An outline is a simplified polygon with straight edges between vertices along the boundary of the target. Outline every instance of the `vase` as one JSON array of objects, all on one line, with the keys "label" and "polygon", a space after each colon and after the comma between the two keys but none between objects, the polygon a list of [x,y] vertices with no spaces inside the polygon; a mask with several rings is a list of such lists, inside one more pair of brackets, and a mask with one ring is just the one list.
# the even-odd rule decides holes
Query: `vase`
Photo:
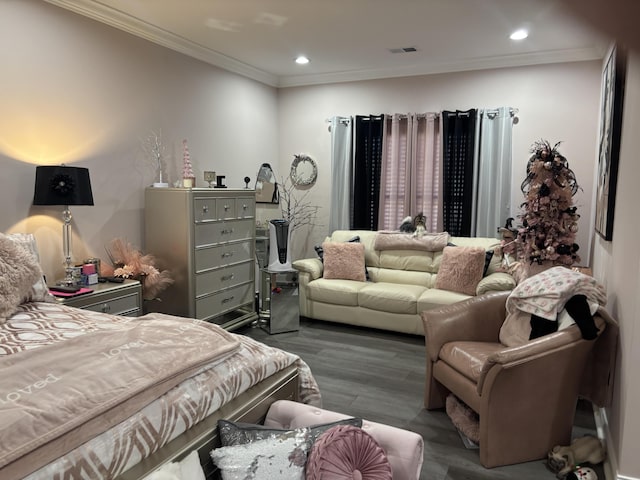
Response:
[{"label": "vase", "polygon": [[276,219],[269,222],[269,263],[268,270],[276,272],[284,272],[293,270],[291,263],[291,231],[289,222],[283,219]]}]

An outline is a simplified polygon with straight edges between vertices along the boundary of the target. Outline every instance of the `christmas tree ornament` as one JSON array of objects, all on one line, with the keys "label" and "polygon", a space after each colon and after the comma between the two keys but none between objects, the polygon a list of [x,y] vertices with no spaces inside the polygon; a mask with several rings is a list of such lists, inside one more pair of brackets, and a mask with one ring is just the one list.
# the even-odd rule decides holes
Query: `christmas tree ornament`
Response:
[{"label": "christmas tree ornament", "polygon": [[183,168],[182,173],[183,183],[183,187],[188,188],[195,187],[195,177],[190,157],[189,149],[187,144],[187,140],[185,138],[182,143],[183,143]]}]

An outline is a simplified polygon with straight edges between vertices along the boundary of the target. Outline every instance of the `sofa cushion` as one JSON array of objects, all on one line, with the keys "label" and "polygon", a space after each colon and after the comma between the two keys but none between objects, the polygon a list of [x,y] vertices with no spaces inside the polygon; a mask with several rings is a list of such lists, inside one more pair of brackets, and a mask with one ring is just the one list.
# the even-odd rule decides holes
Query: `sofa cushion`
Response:
[{"label": "sofa cushion", "polygon": [[443,361],[469,379],[477,383],[480,377],[483,366],[490,355],[505,348],[499,343],[481,342],[463,341],[450,342],[443,345],[439,354],[439,361]]},{"label": "sofa cushion", "polygon": [[470,296],[468,295],[450,291],[433,288],[427,288],[418,300],[417,311],[419,315],[422,311],[443,306],[452,304],[470,298]]},{"label": "sofa cushion", "polygon": [[433,252],[440,251],[446,246],[450,236],[447,232],[435,233],[426,233],[420,236],[404,233],[389,232],[385,231],[381,231],[377,233],[374,248],[377,250],[415,250]]},{"label": "sofa cushion", "polygon": [[370,283],[358,291],[358,303],[361,307],[379,311],[383,311],[391,313],[408,314],[414,314],[418,313],[417,308],[418,300],[427,288],[413,285],[407,285],[384,283]]},{"label": "sofa cushion", "polygon": [[358,306],[358,292],[363,288],[369,284],[365,282],[360,282],[349,280],[341,280],[320,278],[311,282],[307,286],[307,295],[310,300],[338,305],[351,306]]},{"label": "sofa cushion", "polygon": [[436,288],[467,294],[472,296],[476,294],[476,288],[483,276],[485,260],[485,250],[481,247],[459,247],[445,247],[443,251],[442,261],[436,279]]},{"label": "sofa cushion", "polygon": [[324,242],[322,245],[323,251],[324,265],[323,278],[328,279],[352,280],[366,282],[365,271],[364,244],[353,242],[342,243],[338,242]]}]

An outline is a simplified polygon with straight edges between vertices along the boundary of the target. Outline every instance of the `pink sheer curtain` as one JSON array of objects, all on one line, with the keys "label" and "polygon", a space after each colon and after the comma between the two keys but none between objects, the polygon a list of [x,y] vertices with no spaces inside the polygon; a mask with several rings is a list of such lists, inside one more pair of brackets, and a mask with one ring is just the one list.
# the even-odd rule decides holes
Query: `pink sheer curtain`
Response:
[{"label": "pink sheer curtain", "polygon": [[433,232],[442,231],[441,184],[440,122],[438,113],[415,114],[385,116],[383,136],[383,153],[380,204],[378,226],[380,230],[396,230],[404,217],[416,215],[422,211],[427,218],[427,230]]}]

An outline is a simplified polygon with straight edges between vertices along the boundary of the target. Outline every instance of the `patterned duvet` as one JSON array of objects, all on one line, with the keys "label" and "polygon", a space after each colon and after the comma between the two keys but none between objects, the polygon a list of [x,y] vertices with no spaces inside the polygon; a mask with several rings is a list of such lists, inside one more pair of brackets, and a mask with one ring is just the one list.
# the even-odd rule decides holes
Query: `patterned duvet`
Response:
[{"label": "patterned duvet", "polygon": [[[319,405],[320,397],[317,385],[307,365],[297,356],[265,345],[243,336],[221,331],[220,335],[230,337],[238,346],[219,358],[197,368],[196,373],[128,417],[48,464],[33,462],[35,470],[24,478],[31,479],[53,479],[76,478],[99,479],[116,477],[260,381],[291,365],[296,365],[300,378],[300,401]],[[19,359],[32,357],[38,353],[28,351],[48,346],[43,353],[58,346],[68,348],[101,333],[108,333],[138,322],[150,321],[154,316],[135,318],[114,316],[55,304],[34,302],[25,304],[0,327],[0,363],[20,365]],[[0,451],[6,451],[5,444],[16,427],[8,421],[0,425]],[[194,320],[185,319],[183,324],[173,324],[167,335],[187,335]],[[0,406],[11,407],[17,398],[15,391],[6,389],[0,392]],[[23,478],[12,473],[10,464],[0,470],[0,479]],[[43,377],[42,383],[32,386],[33,392],[45,387],[47,377]],[[103,355],[119,354],[116,348],[109,347]],[[135,343],[130,342],[119,349],[131,348]]]}]

